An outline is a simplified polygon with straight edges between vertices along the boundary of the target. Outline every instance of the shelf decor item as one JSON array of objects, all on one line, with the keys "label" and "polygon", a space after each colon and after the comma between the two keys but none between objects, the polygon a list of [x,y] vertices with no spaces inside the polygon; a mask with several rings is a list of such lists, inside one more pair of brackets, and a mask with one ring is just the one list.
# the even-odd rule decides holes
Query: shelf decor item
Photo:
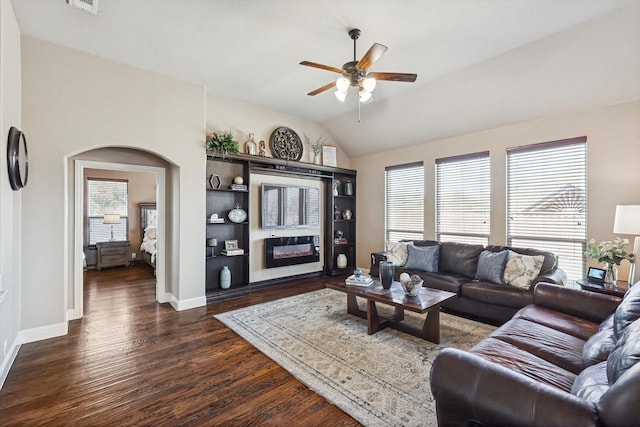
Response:
[{"label": "shelf decor item", "polygon": [[345,211],[344,209],[342,216],[343,214],[343,219],[347,220],[351,220],[352,218],[352,211],[348,209],[346,209]]},{"label": "shelf decor item", "polygon": [[292,160],[299,161],[302,156],[303,150],[302,142],[296,132],[289,128],[285,127],[279,127],[272,132],[270,138],[270,148],[272,153],[275,158],[286,160]]},{"label": "shelf decor item", "polygon": [[220,286],[222,289],[226,289],[230,288],[231,284],[231,271],[230,271],[228,266],[224,265],[226,266],[223,266],[220,272]]},{"label": "shelf decor item", "polygon": [[323,152],[323,147],[325,143],[325,139],[322,134],[313,142],[310,141],[309,137],[303,134],[304,141],[310,148],[313,155],[313,163],[319,165],[321,164],[321,155]]},{"label": "shelf decor item", "polygon": [[216,238],[211,238],[207,239],[207,247],[210,247],[211,249],[211,257],[216,257],[215,252],[215,247],[216,247],[218,243]]},{"label": "shelf decor item", "polygon": [[234,140],[232,133],[230,131],[226,131],[222,134],[214,133],[210,141],[207,142],[206,146],[207,150],[220,154],[223,158],[227,156],[226,155],[240,152],[239,151],[239,146],[238,142]]},{"label": "shelf decor item", "polygon": [[347,267],[347,259],[346,255],[342,254],[340,254],[337,256],[336,263],[338,268],[343,269]]},{"label": "shelf decor item", "polygon": [[218,174],[211,174],[209,177],[208,181],[211,189],[219,189],[221,185],[221,180]]},{"label": "shelf decor item", "polygon": [[229,211],[228,216],[229,220],[235,223],[240,223],[244,222],[247,218],[247,212],[238,205],[236,205],[233,209]]},{"label": "shelf decor item", "polygon": [[351,181],[349,180],[347,180],[345,184],[345,195],[349,196],[353,196],[353,185]]},{"label": "shelf decor item", "polygon": [[249,132],[248,137],[248,138],[245,144],[245,150],[246,154],[251,155],[256,155],[257,153],[257,145],[254,139],[254,134]]}]

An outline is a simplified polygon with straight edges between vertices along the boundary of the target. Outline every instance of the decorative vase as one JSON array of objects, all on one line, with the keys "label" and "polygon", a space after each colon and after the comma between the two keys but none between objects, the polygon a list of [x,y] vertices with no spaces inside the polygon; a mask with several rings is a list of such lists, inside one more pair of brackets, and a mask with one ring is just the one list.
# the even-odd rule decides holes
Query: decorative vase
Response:
[{"label": "decorative vase", "polygon": [[228,267],[229,266],[223,266],[221,271],[220,274],[220,286],[222,289],[226,289],[230,288],[231,284],[231,272]]},{"label": "decorative vase", "polygon": [[353,185],[351,181],[347,180],[345,184],[345,195],[349,196],[353,196]]},{"label": "decorative vase", "polygon": [[257,153],[257,145],[255,141],[254,140],[254,135],[253,133],[249,133],[248,139],[246,143],[245,144],[246,154],[252,155],[256,155]]},{"label": "decorative vase", "polygon": [[390,289],[392,283],[394,278],[395,272],[395,266],[392,262],[384,261],[380,261],[379,266],[379,274],[381,283],[384,289]]},{"label": "decorative vase", "polygon": [[347,267],[347,257],[343,254],[339,254],[337,257],[337,267],[341,269],[343,269]]},{"label": "decorative vase", "polygon": [[604,283],[605,287],[613,288],[617,286],[617,280],[618,274],[617,265],[614,263],[605,263],[605,267],[606,275],[605,273]]},{"label": "decorative vase", "polygon": [[313,162],[314,164],[319,165],[321,164],[321,154],[320,152],[316,153],[314,151],[314,155]]}]

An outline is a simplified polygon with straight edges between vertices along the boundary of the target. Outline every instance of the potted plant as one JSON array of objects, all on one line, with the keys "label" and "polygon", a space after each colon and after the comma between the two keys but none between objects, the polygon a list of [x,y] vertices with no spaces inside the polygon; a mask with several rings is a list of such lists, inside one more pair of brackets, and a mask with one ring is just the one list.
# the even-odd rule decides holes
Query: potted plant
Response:
[{"label": "potted plant", "polygon": [[228,154],[233,153],[239,153],[239,146],[238,142],[234,140],[232,133],[230,131],[226,131],[222,134],[214,133],[210,141],[207,142],[206,146],[207,150],[221,154],[223,158]]},{"label": "potted plant", "polygon": [[321,135],[313,142],[310,141],[309,137],[303,134],[305,144],[309,145],[314,156],[313,162],[316,164],[320,164],[320,155],[322,152],[322,148],[325,143],[325,138]]}]

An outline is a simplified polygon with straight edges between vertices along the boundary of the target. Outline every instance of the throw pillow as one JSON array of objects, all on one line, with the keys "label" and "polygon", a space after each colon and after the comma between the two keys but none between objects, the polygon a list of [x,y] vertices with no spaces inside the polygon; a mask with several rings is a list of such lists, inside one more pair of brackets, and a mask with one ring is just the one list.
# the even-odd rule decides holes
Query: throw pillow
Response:
[{"label": "throw pillow", "polygon": [[544,261],[544,255],[533,256],[523,255],[509,250],[509,254],[504,273],[504,282],[508,285],[516,287],[524,290],[528,290],[533,282],[539,274]]},{"label": "throw pillow", "polygon": [[397,242],[385,241],[385,249],[387,261],[392,263],[397,266],[404,266],[407,260],[408,255],[407,248],[407,242]]},{"label": "throw pillow", "polygon": [[439,246],[416,246],[412,243],[407,245],[408,253],[408,257],[405,266],[406,269],[417,269],[429,272],[438,272]]},{"label": "throw pillow", "polygon": [[503,274],[507,258],[509,254],[507,250],[505,250],[498,252],[492,252],[485,250],[480,253],[475,279],[480,280],[487,280],[497,284],[503,284]]}]

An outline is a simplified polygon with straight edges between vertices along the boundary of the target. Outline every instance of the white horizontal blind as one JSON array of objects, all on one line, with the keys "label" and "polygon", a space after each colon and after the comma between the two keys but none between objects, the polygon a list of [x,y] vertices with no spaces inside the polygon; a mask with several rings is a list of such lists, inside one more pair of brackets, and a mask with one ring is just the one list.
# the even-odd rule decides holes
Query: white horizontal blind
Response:
[{"label": "white horizontal blind", "polygon": [[513,246],[533,247],[554,252],[559,258],[559,266],[566,272],[570,279],[577,279],[584,275],[585,261],[587,200],[586,153],[586,136],[572,139],[515,148],[507,150],[507,182],[508,243]]},{"label": "white horizontal blind", "polygon": [[489,151],[467,155],[440,159],[436,159],[436,235],[438,240],[487,245],[490,232],[490,198],[491,192]]},{"label": "white horizontal blind", "polygon": [[385,170],[385,239],[392,241],[407,239],[422,240],[424,235],[424,167],[422,162],[388,167]]},{"label": "white horizontal blind", "polygon": [[123,181],[96,179],[87,179],[87,188],[88,244],[92,245],[98,242],[109,241],[111,236],[111,225],[103,223],[105,214],[120,214],[120,224],[113,224],[114,240],[128,240],[128,181]]}]

